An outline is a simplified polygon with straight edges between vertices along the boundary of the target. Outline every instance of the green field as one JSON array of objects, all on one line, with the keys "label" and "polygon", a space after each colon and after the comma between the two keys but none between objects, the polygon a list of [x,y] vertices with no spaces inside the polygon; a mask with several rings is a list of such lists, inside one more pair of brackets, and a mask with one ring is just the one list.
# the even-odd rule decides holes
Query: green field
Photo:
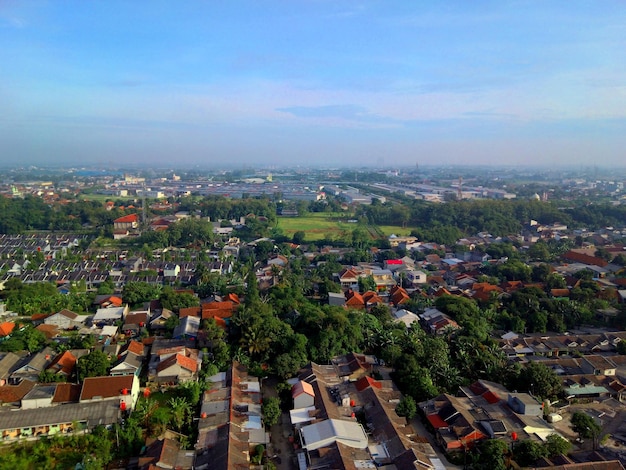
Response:
[{"label": "green field", "polygon": [[77,198],[81,200],[98,201],[103,203],[103,205],[106,201],[129,200],[134,200],[138,198],[135,196],[113,196],[109,195],[81,193]]},{"label": "green field", "polygon": [[[326,238],[329,239],[336,239],[342,236],[346,232],[350,232],[356,228],[357,224],[347,220],[354,220],[350,214],[340,213],[310,213],[305,216],[295,217],[278,217],[278,227],[287,236],[291,238],[296,231],[305,231],[305,241],[314,241]],[[387,236],[393,233],[399,236],[410,234],[411,229],[393,226],[379,226],[376,230]]]},{"label": "green field", "polygon": [[327,213],[312,213],[305,216],[295,217],[278,217],[278,228],[281,229],[286,236],[291,237],[296,231],[304,231],[306,235],[305,240],[310,241],[314,241],[326,238],[333,239],[340,237],[345,232],[354,229],[356,224],[347,222],[350,217],[345,214]]},{"label": "green field", "polygon": [[384,234],[388,236],[392,234],[394,234],[398,236],[406,236],[410,235],[412,228],[408,227],[390,226],[378,226],[378,227]]}]

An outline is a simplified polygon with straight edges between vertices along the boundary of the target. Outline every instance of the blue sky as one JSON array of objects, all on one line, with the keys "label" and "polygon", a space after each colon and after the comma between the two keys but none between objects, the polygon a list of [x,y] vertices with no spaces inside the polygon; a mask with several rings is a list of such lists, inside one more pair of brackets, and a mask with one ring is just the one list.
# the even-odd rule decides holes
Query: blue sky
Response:
[{"label": "blue sky", "polygon": [[62,164],[66,163],[240,166],[247,165],[356,165],[501,164],[625,166],[626,159],[626,4],[622,1],[340,1],[332,0],[236,1],[166,1],[152,0],[62,1],[0,0],[0,163]]}]

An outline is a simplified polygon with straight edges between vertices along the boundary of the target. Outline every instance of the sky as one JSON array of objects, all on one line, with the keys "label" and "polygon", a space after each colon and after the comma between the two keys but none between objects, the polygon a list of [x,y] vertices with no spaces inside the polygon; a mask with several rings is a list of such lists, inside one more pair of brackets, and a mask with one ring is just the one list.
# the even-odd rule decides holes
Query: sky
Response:
[{"label": "sky", "polygon": [[626,166],[626,3],[621,0],[472,1],[228,0],[105,0],[0,0],[0,164],[60,165],[245,166],[403,166],[449,164],[572,166]]}]

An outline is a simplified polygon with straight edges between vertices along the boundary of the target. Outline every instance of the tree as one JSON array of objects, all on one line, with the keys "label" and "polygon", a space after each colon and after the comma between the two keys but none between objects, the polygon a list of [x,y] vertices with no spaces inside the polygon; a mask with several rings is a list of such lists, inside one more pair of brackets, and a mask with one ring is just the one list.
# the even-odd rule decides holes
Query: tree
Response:
[{"label": "tree", "polygon": [[541,443],[528,439],[520,441],[513,447],[513,455],[516,462],[522,466],[531,466],[542,457],[545,456],[546,450]]},{"label": "tree", "polygon": [[306,234],[305,233],[304,231],[296,231],[293,235],[292,241],[294,242],[292,243],[299,244],[297,245],[304,243]]},{"label": "tree", "polygon": [[268,397],[263,400],[262,409],[263,420],[266,427],[270,427],[278,423],[281,413],[280,404],[280,400],[276,397]]},{"label": "tree", "polygon": [[579,434],[580,438],[593,439],[594,450],[597,446],[597,439],[601,431],[601,426],[588,414],[582,411],[576,411],[572,416],[571,421],[572,429]]},{"label": "tree", "polygon": [[518,390],[526,390],[536,396],[543,398],[551,398],[557,396],[562,390],[562,385],[560,380],[553,370],[544,364],[539,362],[530,362],[526,367],[521,370],[518,380]]},{"label": "tree", "polygon": [[415,417],[417,410],[417,406],[415,401],[412,397],[407,395],[402,398],[396,407],[395,410],[398,416],[402,416],[409,420]]},{"label": "tree", "polygon": [[476,470],[507,470],[505,455],[508,451],[508,446],[505,441],[497,439],[488,439],[481,442],[477,447],[478,452],[474,454],[474,456],[472,468]]},{"label": "tree", "polygon": [[546,456],[551,457],[562,455],[566,455],[571,448],[571,443],[557,434],[552,434],[547,437],[544,445],[546,452]]},{"label": "tree", "polygon": [[77,362],[77,370],[79,379],[81,382],[88,377],[98,377],[107,375],[110,365],[110,361],[108,357],[104,352],[97,350],[79,358]]},{"label": "tree", "polygon": [[171,419],[173,424],[177,431],[181,431],[181,429],[191,416],[191,407],[189,403],[182,397],[173,397],[168,401],[171,411]]}]

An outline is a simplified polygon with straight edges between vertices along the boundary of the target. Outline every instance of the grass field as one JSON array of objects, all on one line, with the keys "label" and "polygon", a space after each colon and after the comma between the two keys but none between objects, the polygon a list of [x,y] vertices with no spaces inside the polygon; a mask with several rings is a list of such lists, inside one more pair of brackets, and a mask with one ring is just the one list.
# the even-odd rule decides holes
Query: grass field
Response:
[{"label": "grass field", "polygon": [[[358,224],[349,222],[347,220],[353,220],[351,214],[339,213],[310,213],[305,216],[295,217],[278,217],[278,226],[286,236],[291,237],[296,231],[305,231],[305,241],[314,241],[326,238],[331,239],[335,239],[342,236],[344,232],[354,230]],[[376,228],[378,232],[388,236],[393,233],[399,236],[408,235],[412,229],[393,226],[381,226]]]},{"label": "grass field", "polygon": [[392,234],[394,234],[398,236],[409,236],[412,229],[408,227],[390,226],[378,226],[378,227],[384,234],[388,236]]},{"label": "grass field", "polygon": [[283,232],[287,236],[291,237],[296,231],[304,231],[306,235],[305,241],[314,241],[326,238],[333,239],[341,236],[344,232],[352,230],[357,224],[346,222],[350,218],[346,214],[328,213],[312,213],[305,216],[297,217],[278,217],[278,226]]}]

